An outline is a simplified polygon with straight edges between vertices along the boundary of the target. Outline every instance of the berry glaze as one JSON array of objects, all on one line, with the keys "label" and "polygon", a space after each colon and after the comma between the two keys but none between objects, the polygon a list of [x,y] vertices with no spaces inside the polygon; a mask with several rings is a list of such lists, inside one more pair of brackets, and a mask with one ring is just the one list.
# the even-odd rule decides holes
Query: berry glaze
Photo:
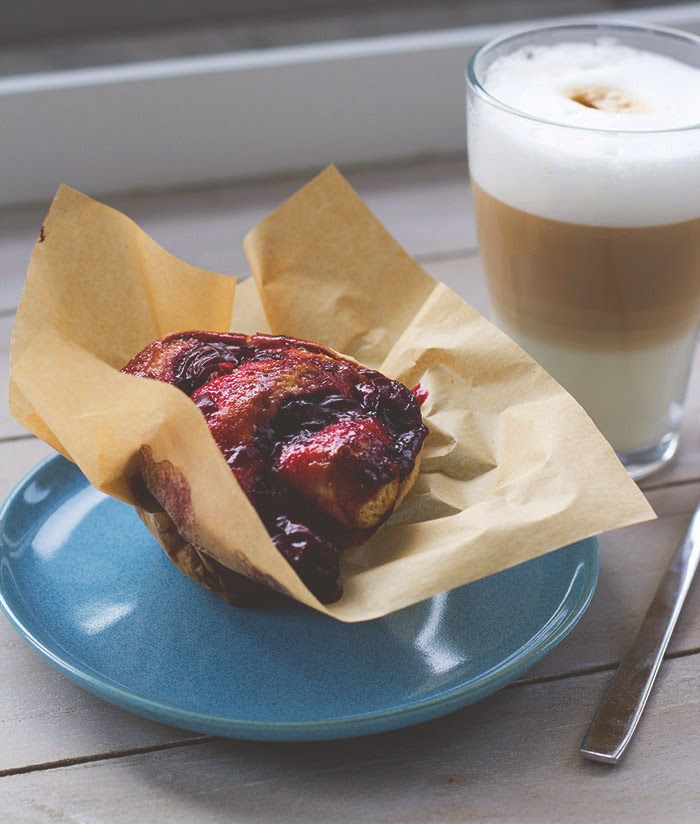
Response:
[{"label": "berry glaze", "polygon": [[419,410],[428,393],[419,385],[412,391],[403,385],[319,345],[286,337],[184,331],[153,342],[123,368],[124,372],[169,383],[185,392],[202,412],[213,436],[240,485],[262,519],[276,547],[319,600],[328,604],[340,598],[339,559],[342,550],[366,540],[393,512],[403,483],[411,474],[428,431]]}]

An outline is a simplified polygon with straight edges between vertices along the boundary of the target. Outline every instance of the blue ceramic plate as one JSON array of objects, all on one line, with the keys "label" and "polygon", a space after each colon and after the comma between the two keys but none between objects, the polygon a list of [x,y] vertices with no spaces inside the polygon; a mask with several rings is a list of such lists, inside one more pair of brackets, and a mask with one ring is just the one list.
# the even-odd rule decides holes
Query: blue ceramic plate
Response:
[{"label": "blue ceramic plate", "polygon": [[15,488],[0,513],[0,603],[19,633],[58,670],[95,695],[138,714],[186,729],[232,737],[274,740],[307,740],[349,737],[402,727],[442,715],[487,696],[521,675],[569,632],[588,606],[597,579],[598,553],[595,539],[584,541],[388,616],[362,624],[343,624],[292,602],[262,611],[236,609],[184,577],[169,561],[131,508],[97,492],[74,465],[57,455],[37,467]]}]

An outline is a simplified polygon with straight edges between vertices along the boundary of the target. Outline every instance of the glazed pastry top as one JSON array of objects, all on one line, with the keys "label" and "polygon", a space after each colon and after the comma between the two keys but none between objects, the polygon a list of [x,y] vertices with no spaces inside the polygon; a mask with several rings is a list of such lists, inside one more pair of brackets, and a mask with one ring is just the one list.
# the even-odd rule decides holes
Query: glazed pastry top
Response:
[{"label": "glazed pastry top", "polygon": [[173,384],[189,395],[205,417],[214,438],[242,488],[267,527],[273,541],[318,599],[329,604],[339,597],[339,552],[366,539],[390,516],[413,470],[427,433],[419,407],[426,396],[317,344],[284,337],[230,333],[182,332],[154,341],[124,367],[124,372]]}]

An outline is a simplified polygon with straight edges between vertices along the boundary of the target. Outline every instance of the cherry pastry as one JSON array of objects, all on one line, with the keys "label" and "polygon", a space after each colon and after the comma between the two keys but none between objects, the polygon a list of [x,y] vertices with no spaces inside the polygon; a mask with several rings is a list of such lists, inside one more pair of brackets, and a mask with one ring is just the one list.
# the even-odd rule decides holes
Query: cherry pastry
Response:
[{"label": "cherry pastry", "polygon": [[[428,431],[419,409],[427,394],[419,387],[411,391],[406,386],[318,344],[281,336],[190,331],[172,334],[151,343],[123,368],[123,372],[172,384],[187,394],[201,411],[218,446],[241,487],[260,516],[275,545],[310,590],[325,604],[340,598],[339,559],[342,550],[367,540],[393,512],[416,478],[422,447]],[[201,559],[208,568],[214,559]]]}]

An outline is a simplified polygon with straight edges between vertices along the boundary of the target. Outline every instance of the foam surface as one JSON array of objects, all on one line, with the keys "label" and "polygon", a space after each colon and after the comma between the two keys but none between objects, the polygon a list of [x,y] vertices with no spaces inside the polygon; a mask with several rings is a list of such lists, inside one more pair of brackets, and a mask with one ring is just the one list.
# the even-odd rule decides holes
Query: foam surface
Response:
[{"label": "foam surface", "polygon": [[[532,116],[555,122],[551,124],[516,115],[476,98],[470,102],[470,164],[473,176],[493,196],[514,207],[552,219],[595,225],[626,226],[652,225],[693,219],[700,216],[700,127],[658,134],[659,129],[680,129],[700,123],[700,70],[666,57],[626,47],[606,39],[591,43],[572,43],[521,49],[494,61],[481,83],[491,96],[507,105]],[[610,90],[602,110],[576,101],[581,92],[596,100],[602,90]]]},{"label": "foam surface", "polygon": [[[525,48],[497,59],[489,68],[483,85],[493,97],[521,111],[556,121],[589,128],[634,130],[675,128],[700,124],[700,70],[664,56],[637,50],[602,39],[593,43],[556,44],[550,47]],[[603,86],[623,90],[649,104],[643,111],[603,111],[575,102],[566,94],[570,88]]]}]

